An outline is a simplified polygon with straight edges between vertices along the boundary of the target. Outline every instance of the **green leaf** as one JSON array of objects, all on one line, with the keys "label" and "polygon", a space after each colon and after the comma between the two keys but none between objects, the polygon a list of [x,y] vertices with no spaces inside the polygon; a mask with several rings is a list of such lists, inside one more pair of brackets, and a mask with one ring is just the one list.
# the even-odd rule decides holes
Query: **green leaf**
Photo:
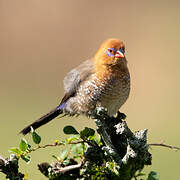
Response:
[{"label": "green leaf", "polygon": [[63,165],[67,166],[70,162],[70,159],[67,159],[63,161]]},{"label": "green leaf", "polygon": [[53,155],[51,156],[57,160],[59,160],[59,158],[55,155]]},{"label": "green leaf", "polygon": [[23,138],[22,140],[21,138],[21,141],[19,145],[20,151],[21,149],[24,153],[28,148],[28,144],[27,141]]},{"label": "green leaf", "polygon": [[65,159],[67,155],[68,150],[65,149],[61,151],[60,156],[61,159]]},{"label": "green leaf", "polygon": [[31,126],[31,131],[33,142],[36,144],[40,144],[41,140],[41,137],[36,133],[32,127]]},{"label": "green leaf", "polygon": [[30,161],[30,156],[25,155],[21,155],[21,158],[27,163],[31,162]]},{"label": "green leaf", "polygon": [[153,171],[151,171],[148,176],[147,180],[159,180],[159,177],[157,173]]},{"label": "green leaf", "polygon": [[13,147],[9,149],[9,152],[13,152],[19,155],[23,154],[22,153],[22,152],[19,148]]},{"label": "green leaf", "polygon": [[143,173],[140,173],[136,175],[136,177],[145,176],[147,174]]},{"label": "green leaf", "polygon": [[84,151],[84,149],[83,144],[72,144],[70,147],[71,152],[74,156],[78,156],[78,157],[82,155]]},{"label": "green leaf", "polygon": [[84,130],[80,131],[80,134],[81,138],[88,138],[89,136],[93,136],[95,134],[95,130],[91,128],[85,127]]},{"label": "green leaf", "polygon": [[63,130],[64,133],[67,134],[79,134],[77,130],[72,126],[65,126]]},{"label": "green leaf", "polygon": [[70,143],[73,141],[76,141],[80,139],[80,136],[79,135],[75,135],[71,137],[66,140],[68,145]]},{"label": "green leaf", "polygon": [[62,145],[66,145],[66,141],[62,140],[64,141],[60,141],[60,142]]},{"label": "green leaf", "polygon": [[100,146],[103,144],[101,140],[101,138],[99,135],[97,137],[96,135],[95,142]]},{"label": "green leaf", "polygon": [[32,133],[32,137],[35,144],[40,144],[41,140],[41,138],[35,131]]}]

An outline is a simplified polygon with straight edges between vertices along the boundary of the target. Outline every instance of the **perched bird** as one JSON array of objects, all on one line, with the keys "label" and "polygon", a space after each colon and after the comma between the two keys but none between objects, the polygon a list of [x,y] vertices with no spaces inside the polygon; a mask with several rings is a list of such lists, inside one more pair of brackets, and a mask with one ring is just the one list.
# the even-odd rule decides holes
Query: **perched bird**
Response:
[{"label": "perched bird", "polygon": [[108,39],[102,44],[97,52],[93,58],[85,61],[76,68],[72,70],[68,73],[64,79],[64,86],[65,94],[60,103],[57,107],[52,110],[47,114],[38,119],[34,122],[23,129],[21,132],[24,135],[30,132],[31,126],[36,129],[43,125],[47,123],[56,117],[61,114],[73,116],[83,114],[87,116],[91,116],[91,114],[96,107],[102,107],[106,108],[109,116],[113,116],[118,112],[120,107],[125,103],[129,95],[130,89],[130,76],[129,71],[127,65],[127,61],[125,57],[125,47],[123,42],[118,39]]}]

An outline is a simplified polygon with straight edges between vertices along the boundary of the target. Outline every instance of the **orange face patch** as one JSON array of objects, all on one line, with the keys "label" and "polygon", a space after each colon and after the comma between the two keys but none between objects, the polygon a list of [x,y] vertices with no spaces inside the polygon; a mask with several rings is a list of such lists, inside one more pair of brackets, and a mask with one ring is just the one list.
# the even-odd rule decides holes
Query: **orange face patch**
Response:
[{"label": "orange face patch", "polygon": [[111,68],[110,68],[112,65],[115,66],[118,64],[122,63],[122,61],[126,61],[124,54],[125,50],[125,47],[123,42],[118,39],[109,39],[106,41],[101,45],[94,58],[95,68],[95,70],[99,77],[102,76],[109,74],[111,72]]}]

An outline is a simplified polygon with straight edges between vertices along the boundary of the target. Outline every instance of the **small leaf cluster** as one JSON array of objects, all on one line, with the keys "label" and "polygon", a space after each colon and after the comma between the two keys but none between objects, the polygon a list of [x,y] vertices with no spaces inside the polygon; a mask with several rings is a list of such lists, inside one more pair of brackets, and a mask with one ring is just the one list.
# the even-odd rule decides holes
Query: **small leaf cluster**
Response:
[{"label": "small leaf cluster", "polygon": [[[32,149],[30,144],[29,144],[25,138],[22,138],[19,144],[19,147],[13,147],[9,149],[9,151],[14,153],[16,154],[18,158],[20,158],[26,162],[27,163],[29,163],[31,159],[29,155],[28,154],[32,151],[34,150]],[[41,141],[41,137],[31,128],[31,133],[32,139],[35,144],[39,145]]]},{"label": "small leaf cluster", "polygon": [[93,129],[86,127],[81,131],[79,132],[72,126],[65,126],[63,130],[64,133],[68,135],[72,135],[70,137],[66,139],[65,143],[66,145],[70,145],[69,148],[66,148],[61,151],[60,154],[59,158],[55,157],[62,162],[62,164],[66,166],[69,165],[70,161],[70,160],[74,159],[75,160],[84,158],[84,154],[87,149],[88,145],[99,146],[97,145],[101,142],[100,141],[99,137],[96,137],[95,132]]},{"label": "small leaf cluster", "polygon": [[[67,171],[69,172],[64,172],[63,168],[73,165],[78,165],[78,163],[82,163],[83,165],[85,158],[85,153],[87,150],[88,146],[92,146],[99,147],[100,144],[101,146],[101,142],[99,136],[97,137],[94,130],[90,128],[86,127],[81,131],[78,132],[73,126],[65,126],[63,130],[63,131],[66,135],[70,135],[63,143],[64,147],[60,152],[59,156],[53,155],[51,156],[56,159],[56,160],[57,161],[50,165],[48,165],[48,169],[44,170],[44,165],[42,162],[39,166],[40,171],[46,176],[50,179],[51,179],[55,180],[60,178],[63,179],[76,179],[80,177],[81,177],[81,175],[80,168],[72,170]],[[58,173],[56,173],[57,168],[58,169],[59,169]],[[57,144],[58,143],[60,141],[56,140]]]},{"label": "small leaf cluster", "polygon": [[151,171],[148,176],[147,180],[159,180],[159,176],[158,176],[157,172],[153,171]]},{"label": "small leaf cluster", "polygon": [[[77,179],[82,179],[86,180],[91,179],[115,179],[113,180],[119,179],[118,165],[104,152],[103,148],[104,144],[100,136],[96,134],[94,129],[86,127],[80,131],[76,130],[73,126],[65,126],[63,130],[64,133],[69,136],[68,138],[63,141],[55,140],[53,144],[41,145],[41,136],[38,134],[31,127],[31,136],[33,141],[36,146],[34,148],[29,144],[25,138],[22,138],[20,142],[18,147],[13,147],[8,151],[15,153],[17,158],[23,160],[27,163],[31,161],[30,153],[36,151],[41,148],[44,148],[54,146],[65,146],[58,155],[51,155],[56,160],[52,164],[44,163],[39,164],[38,167],[42,174],[43,174],[51,180],[66,179],[72,180]],[[160,180],[156,172],[153,171],[148,174],[148,178],[144,178],[146,175],[140,172],[134,177],[134,179],[149,180]],[[66,172],[65,168],[69,167],[80,164],[79,168],[67,170]]]},{"label": "small leaf cluster", "polygon": [[[59,179],[71,179],[69,180],[78,179],[82,179],[86,180],[91,179],[102,179],[106,180],[111,179],[115,180],[120,178],[119,174],[118,169],[119,168],[115,162],[107,156],[105,156],[103,151],[102,148],[104,144],[101,140],[100,136],[96,135],[94,130],[90,128],[86,127],[81,131],[79,133],[74,127],[70,126],[65,126],[63,130],[66,135],[71,135],[70,137],[66,139],[65,143],[66,145],[70,145],[69,149],[67,148],[63,149],[60,153],[59,157],[53,156],[57,161],[58,165],[62,166],[60,167],[65,167],[70,166],[73,164],[78,164],[79,161],[84,160],[84,164],[78,169],[76,169],[72,174],[72,171],[61,173],[56,174],[51,170],[48,175],[47,177],[54,180]],[[157,174],[149,173],[148,178],[149,179],[145,178],[145,174],[144,174],[140,172],[135,178],[135,179],[148,180],[159,180]]]},{"label": "small leaf cluster", "polygon": [[134,179],[136,180],[140,179],[138,180],[159,180],[159,176],[158,176],[157,172],[153,171],[150,171],[147,178],[145,178],[146,174],[141,172],[143,171],[142,170],[138,172],[137,175],[134,176]]}]

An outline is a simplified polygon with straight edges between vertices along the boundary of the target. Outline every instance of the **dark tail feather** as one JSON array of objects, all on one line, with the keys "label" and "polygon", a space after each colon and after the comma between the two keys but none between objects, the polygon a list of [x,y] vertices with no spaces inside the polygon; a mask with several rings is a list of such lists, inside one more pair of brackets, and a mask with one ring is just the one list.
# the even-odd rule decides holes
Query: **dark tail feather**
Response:
[{"label": "dark tail feather", "polygon": [[31,127],[32,125],[33,129],[36,129],[45,124],[49,122],[59,115],[62,114],[63,111],[59,108],[59,106],[54,109],[50,111],[50,112],[38,119],[34,122],[23,129],[20,133],[23,133],[21,134],[25,135],[31,131]]}]

